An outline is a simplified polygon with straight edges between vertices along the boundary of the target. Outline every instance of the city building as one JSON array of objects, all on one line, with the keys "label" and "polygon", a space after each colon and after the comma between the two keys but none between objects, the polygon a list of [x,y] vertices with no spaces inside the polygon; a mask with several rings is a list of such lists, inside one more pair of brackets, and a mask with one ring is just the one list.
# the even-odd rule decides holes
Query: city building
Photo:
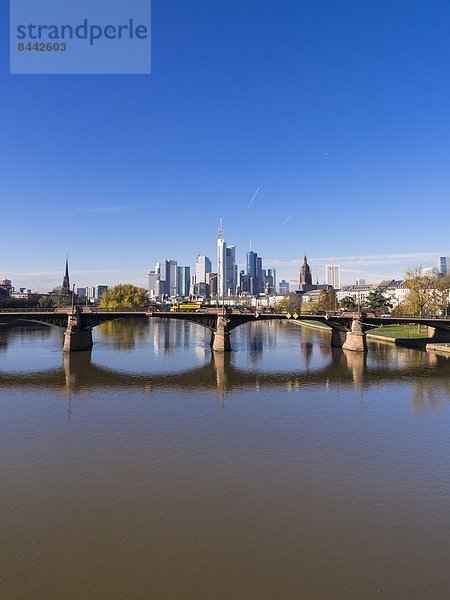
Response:
[{"label": "city building", "polygon": [[156,271],[157,270],[154,270],[149,272],[149,281],[148,285],[149,295],[152,299],[156,298],[158,295],[159,290],[158,289],[159,284],[158,275]]},{"label": "city building", "polygon": [[218,274],[216,273],[209,273],[208,276],[209,294],[212,298],[213,297],[217,296],[217,290]]},{"label": "city building", "polygon": [[241,274],[240,282],[241,292],[248,292],[251,296],[256,296],[260,293],[262,286],[262,280],[260,279],[262,274],[262,260],[258,256],[256,252],[249,250],[246,255],[246,274]]},{"label": "city building", "polygon": [[442,256],[438,258],[438,271],[440,275],[441,276],[445,276],[450,273],[450,257],[444,257]]},{"label": "city building", "polygon": [[198,255],[196,260],[195,281],[197,283],[207,283],[208,274],[212,272],[212,262],[207,256],[203,255]]},{"label": "city building", "polygon": [[12,280],[6,279],[2,279],[4,280],[0,280],[0,297],[4,299],[10,297],[11,292],[15,291],[11,281]]},{"label": "city building", "polygon": [[268,294],[272,294],[276,293],[276,269],[268,269],[263,271],[263,289],[264,293]]},{"label": "city building", "polygon": [[190,281],[191,277],[190,272],[190,266],[177,266],[177,296],[184,297],[189,296],[190,288]]},{"label": "city building", "polygon": [[279,294],[282,295],[289,293],[290,289],[290,287],[289,282],[283,279],[283,280],[280,281],[279,286]]},{"label": "city building", "polygon": [[336,290],[340,289],[340,265],[326,265],[325,270],[326,271],[325,278],[325,284],[332,286]]},{"label": "city building", "polygon": [[170,259],[164,259],[155,265],[155,270],[157,277],[156,284],[156,296],[160,298],[169,297],[177,297],[177,261]]},{"label": "city building", "polygon": [[87,288],[85,287],[80,287],[76,289],[76,295],[77,295],[79,299],[85,299],[87,295]]},{"label": "city building", "polygon": [[227,246],[227,244],[223,238],[222,227],[222,221],[218,230],[217,249],[217,265],[218,287],[218,294],[219,298],[224,298],[228,296],[234,295],[236,291],[237,280],[236,250],[234,245]]},{"label": "city building", "polygon": [[95,299],[98,301],[100,301],[103,294],[105,292],[108,290],[108,286],[106,285],[98,285],[96,286]]}]

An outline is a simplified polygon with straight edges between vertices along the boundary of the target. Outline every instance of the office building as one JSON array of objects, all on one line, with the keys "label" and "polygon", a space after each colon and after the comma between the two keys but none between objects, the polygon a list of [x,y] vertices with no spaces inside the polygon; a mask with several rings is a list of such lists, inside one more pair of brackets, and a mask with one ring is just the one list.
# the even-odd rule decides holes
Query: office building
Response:
[{"label": "office building", "polygon": [[166,297],[177,297],[177,260],[164,259],[155,265],[155,270],[157,277],[157,296],[161,298]]},{"label": "office building", "polygon": [[267,294],[272,294],[276,293],[276,269],[268,269],[263,271],[263,292]]},{"label": "office building", "polygon": [[332,286],[336,290],[340,289],[340,265],[326,265],[325,270],[325,284]]},{"label": "office building", "polygon": [[438,269],[440,276],[446,276],[450,271],[449,272],[450,264],[450,257],[443,257],[443,256],[438,258]]},{"label": "office building", "polygon": [[282,295],[289,293],[290,289],[289,282],[288,282],[284,279],[280,281],[279,286],[279,293]]},{"label": "office building", "polygon": [[212,270],[212,265],[211,261],[207,256],[203,255],[198,255],[197,258],[196,264],[195,279],[196,283],[207,283],[208,275]]},{"label": "office building", "polygon": [[236,254],[236,250],[234,245],[227,246],[227,244],[223,238],[222,229],[222,223],[221,223],[218,231],[217,248],[217,266],[218,288],[218,295],[220,299],[234,294],[236,290],[237,280],[237,268],[235,256]]},{"label": "office building", "polygon": [[149,282],[148,286],[149,294],[150,298],[155,298],[158,296],[159,290],[159,281],[157,273],[155,269],[154,271],[150,271],[149,276]]},{"label": "office building", "polygon": [[100,301],[103,294],[105,292],[108,290],[108,286],[104,285],[97,285],[96,288],[95,297],[97,301]]},{"label": "office building", "polygon": [[190,286],[190,267],[186,266],[177,266],[177,296],[184,297],[189,296]]}]

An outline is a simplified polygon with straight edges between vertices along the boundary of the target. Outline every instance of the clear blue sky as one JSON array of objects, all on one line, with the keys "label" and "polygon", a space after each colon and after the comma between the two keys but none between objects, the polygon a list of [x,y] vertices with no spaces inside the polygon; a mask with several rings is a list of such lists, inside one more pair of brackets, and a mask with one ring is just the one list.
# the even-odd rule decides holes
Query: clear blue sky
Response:
[{"label": "clear blue sky", "polygon": [[[224,219],[224,239],[236,244],[241,264],[250,241],[267,266],[277,266],[279,276],[295,278],[305,248],[312,259],[313,276],[322,279],[325,262],[341,263],[345,282],[366,274],[368,280],[400,275],[406,266],[434,265],[437,253],[450,254],[450,3],[446,0],[282,0],[225,0],[152,0],[152,74],[148,76],[9,76],[9,13],[5,2],[1,2],[0,71],[0,167],[1,229],[0,278],[10,277],[15,285],[46,290],[61,282],[66,252],[70,255],[73,282],[79,285],[125,281],[146,285],[146,274],[159,258],[176,258],[180,264],[194,264],[197,251],[205,251],[215,261],[215,239],[219,217]],[[257,187],[260,191],[248,209]]]}]

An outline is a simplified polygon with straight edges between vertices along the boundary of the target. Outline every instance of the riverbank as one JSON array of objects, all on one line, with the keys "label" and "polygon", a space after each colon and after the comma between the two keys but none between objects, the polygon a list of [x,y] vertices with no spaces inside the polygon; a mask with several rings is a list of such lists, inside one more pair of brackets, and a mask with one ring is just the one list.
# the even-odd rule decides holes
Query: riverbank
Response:
[{"label": "riverbank", "polygon": [[[428,332],[427,328],[419,328],[415,325],[395,325],[391,326],[383,326],[376,329],[376,333],[367,332],[367,341],[378,342],[410,348],[426,350],[431,350],[439,353],[450,354],[450,343],[430,343],[431,338],[428,337]],[[305,321],[292,321],[298,325],[313,329],[324,331],[331,331],[327,325],[321,323]]]}]

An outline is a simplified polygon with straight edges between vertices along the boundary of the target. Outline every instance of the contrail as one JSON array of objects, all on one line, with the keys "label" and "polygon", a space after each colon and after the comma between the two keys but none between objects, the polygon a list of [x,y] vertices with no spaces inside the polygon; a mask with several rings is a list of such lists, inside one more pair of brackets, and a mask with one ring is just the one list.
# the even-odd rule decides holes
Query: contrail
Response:
[{"label": "contrail", "polygon": [[251,206],[253,202],[260,190],[260,187],[258,187],[251,200],[248,206],[249,209],[250,207]]},{"label": "contrail", "polygon": [[282,225],[286,224],[292,217],[293,216],[292,214],[288,216],[281,224]]}]

